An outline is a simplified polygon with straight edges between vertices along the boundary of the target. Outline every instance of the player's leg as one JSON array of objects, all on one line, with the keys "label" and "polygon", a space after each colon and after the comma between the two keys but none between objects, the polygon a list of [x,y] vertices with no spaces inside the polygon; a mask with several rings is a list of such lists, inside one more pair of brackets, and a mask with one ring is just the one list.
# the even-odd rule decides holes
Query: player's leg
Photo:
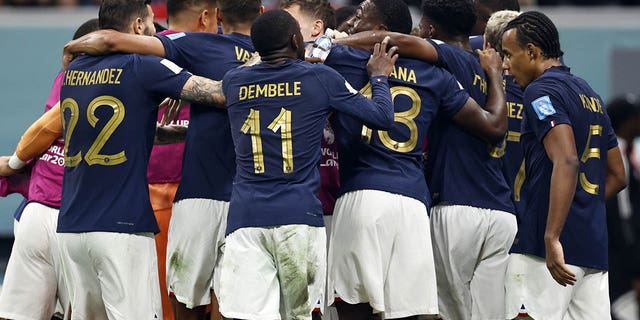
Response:
[{"label": "player's leg", "polygon": [[280,287],[281,305],[280,313],[283,319],[311,319],[312,312],[319,301],[323,304],[326,279],[326,232],[324,227],[314,227],[306,225],[286,225],[273,228],[275,249],[274,254]]},{"label": "player's leg", "polygon": [[101,320],[105,320],[109,319],[107,315],[105,306],[102,299],[102,290],[98,279],[96,275],[95,262],[90,256],[89,250],[87,248],[86,233],[58,233],[57,236],[60,250],[61,264],[65,282],[69,292],[69,296],[72,320],[92,319]]},{"label": "player's leg", "polygon": [[[157,260],[153,235],[149,233],[132,234],[105,232],[92,232],[86,234],[87,244],[99,283],[106,311],[110,320],[149,319],[162,319],[162,311],[157,268]],[[75,316],[75,309],[72,305],[72,316]]]},{"label": "player's leg", "polygon": [[[575,286],[569,286],[563,287],[556,283],[547,269],[545,260],[537,256],[520,254],[510,254],[505,281],[505,315],[507,319],[519,319],[519,315],[523,307],[527,315],[534,319],[562,319],[568,309]],[[584,271],[578,267],[567,265],[576,275],[578,284],[584,275]]]},{"label": "player's leg", "polygon": [[173,320],[174,318],[171,301],[168,292],[166,282],[166,261],[167,243],[169,224],[171,216],[173,202],[178,185],[177,183],[157,183],[155,184],[149,184],[149,191],[151,203],[160,232],[155,235],[156,248],[160,289],[164,320]]},{"label": "player's leg", "polygon": [[[224,241],[224,235],[229,203],[220,201],[205,199],[185,199],[174,203],[169,229],[167,249],[167,284],[172,295],[172,303],[176,319],[202,319],[205,313],[207,305],[211,303],[211,294],[216,265],[220,257],[220,250]],[[213,317],[220,312],[216,309],[211,312]]]},{"label": "player's leg", "polygon": [[579,282],[575,284],[574,294],[572,298],[567,312],[563,319],[564,320],[595,319],[611,319],[609,296],[609,287],[608,272],[604,271],[587,268],[581,268],[585,270],[585,275]]},{"label": "player's leg", "polygon": [[480,209],[467,206],[439,205],[431,208],[431,229],[438,290],[439,310],[443,319],[471,319],[472,301],[470,286],[487,231],[487,224],[482,222],[482,217],[477,213]]},{"label": "player's leg", "polygon": [[226,239],[224,258],[222,262],[218,298],[222,315],[227,319],[260,319],[271,320],[280,319],[280,291],[274,259],[272,253],[275,247],[272,235],[271,228],[241,228],[228,235]]},{"label": "player's leg", "polygon": [[[373,313],[385,312],[385,282],[392,245],[391,239],[395,236],[395,228],[386,224],[382,219],[390,212],[395,211],[395,206],[387,198],[392,194],[384,192],[371,190],[359,190],[344,194],[337,200],[334,212],[328,261],[328,278],[327,297],[329,306],[335,303],[340,319],[369,319]],[[369,309],[366,304],[370,305]]]},{"label": "player's leg", "polygon": [[58,221],[53,221],[52,216],[57,217],[57,210],[37,203],[33,202],[26,206],[21,217],[20,225],[15,230],[15,240],[7,267],[0,300],[0,317],[12,319],[40,319],[49,318],[54,314],[57,301],[56,297],[58,277],[53,259],[53,252],[56,246],[55,229]]},{"label": "player's leg", "polygon": [[488,232],[484,240],[484,244],[481,250],[479,260],[470,284],[472,299],[472,315],[471,319],[477,320],[494,319],[502,319],[504,315],[504,282],[509,255],[509,251],[513,243],[517,230],[517,224],[515,215],[507,212],[492,210],[483,210],[477,213],[483,215],[483,220],[488,222]]}]

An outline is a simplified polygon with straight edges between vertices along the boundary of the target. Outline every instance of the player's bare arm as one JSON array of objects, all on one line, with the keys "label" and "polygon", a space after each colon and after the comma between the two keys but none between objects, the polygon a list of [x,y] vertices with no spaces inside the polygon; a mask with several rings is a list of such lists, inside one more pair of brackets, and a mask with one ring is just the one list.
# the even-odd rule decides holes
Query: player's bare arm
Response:
[{"label": "player's bare arm", "polygon": [[560,236],[568,215],[570,207],[574,197],[578,177],[579,161],[572,126],[565,124],[560,124],[550,130],[544,138],[543,143],[546,152],[553,165],[551,176],[549,198],[549,209],[544,239],[545,243],[547,267],[555,281],[562,286],[573,285],[576,281],[576,275],[568,269],[565,263],[563,248],[560,242]]},{"label": "player's bare arm", "polygon": [[334,39],[334,42],[340,44],[363,50],[371,50],[376,43],[382,42],[385,37],[390,37],[389,45],[398,47],[397,53],[404,57],[417,59],[431,63],[436,63],[438,60],[438,54],[436,48],[429,42],[421,38],[414,36],[400,33],[384,31],[364,31],[345,38]]},{"label": "player's bare arm", "polygon": [[500,56],[492,49],[482,51],[478,51],[480,58],[480,62],[487,75],[489,86],[488,98],[484,109],[478,105],[476,101],[470,98],[460,111],[454,115],[453,120],[458,124],[464,127],[475,135],[483,139],[492,144],[496,144],[503,140],[508,127],[508,122],[505,96],[502,84],[502,70]]},{"label": "player's bare arm", "polygon": [[627,186],[626,176],[621,153],[620,149],[616,145],[616,147],[609,149],[607,153],[607,172],[605,186],[605,201],[612,197]]},{"label": "player's bare arm", "polygon": [[207,105],[214,105],[221,108],[226,108],[226,99],[222,91],[222,81],[216,81],[206,78],[198,76],[193,76],[188,79],[183,88],[179,99],[181,99]]},{"label": "player's bare arm", "polygon": [[161,57],[165,57],[165,51],[161,41],[158,38],[149,36],[123,33],[115,30],[99,30],[69,42],[64,46],[63,53],[63,68],[65,69],[69,62],[78,54],[103,55],[116,52],[134,53],[146,55],[153,55]]}]

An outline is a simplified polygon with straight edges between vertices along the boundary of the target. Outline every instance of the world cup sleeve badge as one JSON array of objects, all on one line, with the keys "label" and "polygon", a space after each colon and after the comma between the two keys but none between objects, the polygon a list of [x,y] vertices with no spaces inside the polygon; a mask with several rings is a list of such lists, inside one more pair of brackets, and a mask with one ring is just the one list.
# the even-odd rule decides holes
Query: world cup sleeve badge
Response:
[{"label": "world cup sleeve badge", "polygon": [[551,101],[549,96],[544,96],[537,99],[532,102],[532,106],[539,120],[544,120],[548,116],[552,115],[556,113],[556,111]]}]

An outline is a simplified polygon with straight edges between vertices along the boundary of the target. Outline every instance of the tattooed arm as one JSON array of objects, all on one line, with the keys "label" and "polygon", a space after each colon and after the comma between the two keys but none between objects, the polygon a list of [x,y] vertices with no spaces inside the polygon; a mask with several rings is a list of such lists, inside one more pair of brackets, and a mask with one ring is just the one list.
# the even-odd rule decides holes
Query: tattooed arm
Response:
[{"label": "tattooed arm", "polygon": [[213,105],[220,108],[226,108],[226,99],[222,91],[222,81],[216,81],[206,78],[194,75],[189,78],[185,84],[180,95],[180,99],[181,99],[207,105]]}]

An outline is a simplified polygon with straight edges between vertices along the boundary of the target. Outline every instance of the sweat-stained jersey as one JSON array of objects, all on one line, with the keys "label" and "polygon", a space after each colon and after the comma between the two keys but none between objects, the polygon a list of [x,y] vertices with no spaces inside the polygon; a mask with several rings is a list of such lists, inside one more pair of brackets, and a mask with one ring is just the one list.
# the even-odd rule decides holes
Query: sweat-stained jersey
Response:
[{"label": "sweat-stained jersey", "polygon": [[311,64],[303,61],[291,59],[277,66],[261,64],[250,67],[242,67],[229,71],[223,80],[223,88],[227,101],[233,139],[236,149],[237,175],[233,185],[233,191],[227,221],[227,234],[244,227],[262,227],[295,224],[304,224],[312,226],[324,226],[322,206],[318,198],[319,178],[320,147],[327,116],[331,110],[352,115],[377,128],[387,128],[391,125],[393,116],[391,99],[386,77],[375,77],[371,79],[374,101],[369,100],[352,88],[348,82],[334,70],[321,64]]},{"label": "sweat-stained jersey", "polygon": [[[422,142],[431,123],[438,113],[442,113],[447,117],[451,117],[461,109],[470,96],[459,87],[454,77],[445,70],[417,60],[407,59],[398,59],[389,78],[394,105],[394,123],[391,129],[387,131],[372,130],[363,125],[362,121],[345,114],[334,114],[333,121],[337,136],[340,154],[340,165],[341,187],[339,195],[352,191],[370,189],[399,194],[419,200],[429,207],[430,202],[428,189],[424,178],[422,160]],[[325,64],[335,69],[353,85],[366,95],[370,94],[366,65],[371,53],[343,46],[334,46],[326,60]]]},{"label": "sweat-stained jersey", "polygon": [[544,258],[545,254],[544,236],[549,208],[549,198],[551,175],[554,166],[548,157],[543,145],[544,138],[551,129],[559,125],[570,125],[574,135],[579,165],[578,179],[575,194],[560,238],[563,248],[565,262],[573,265],[602,270],[608,270],[608,243],[604,190],[607,171],[607,151],[617,146],[617,140],[605,110],[602,100],[584,80],[571,74],[569,68],[563,66],[547,69],[543,74],[528,85],[524,93],[524,116],[521,139],[526,163],[526,177],[523,190],[528,201],[525,210],[519,213],[520,220],[518,231],[512,252],[531,254]]},{"label": "sweat-stained jersey", "polygon": [[[467,131],[462,127],[454,123],[451,117],[445,114],[441,114],[437,117],[429,132],[429,142],[427,160],[426,174],[434,205],[441,203],[504,211],[514,213],[515,209],[511,197],[511,191],[502,172],[502,161],[499,147],[490,144]],[[486,106],[488,86],[487,78],[475,54],[449,45],[445,43],[428,40],[437,49],[439,61],[437,65],[441,66],[450,71],[461,85],[480,106]]]},{"label": "sweat-stained jersey", "polygon": [[82,56],[75,59],[69,66],[65,74],[61,91],[61,108],[63,115],[65,146],[65,168],[58,228],[57,232],[89,232],[96,231],[130,233],[157,232],[158,228],[150,202],[147,181],[147,167],[155,132],[158,104],[166,97],[177,99],[190,74],[170,61],[156,57],[127,54],[115,54],[104,56]]},{"label": "sweat-stained jersey", "polygon": [[[189,128],[187,132],[182,169],[182,179],[175,197],[174,201],[197,198],[225,201],[230,201],[232,184],[235,173],[235,159],[234,148],[229,125],[229,119],[226,110],[214,108],[193,103],[190,110]],[[249,36],[235,33],[224,35],[205,33],[177,33],[165,36],[158,36],[164,45],[166,57],[194,74],[216,80],[221,80],[227,71],[241,65],[250,58],[254,50]]]}]

